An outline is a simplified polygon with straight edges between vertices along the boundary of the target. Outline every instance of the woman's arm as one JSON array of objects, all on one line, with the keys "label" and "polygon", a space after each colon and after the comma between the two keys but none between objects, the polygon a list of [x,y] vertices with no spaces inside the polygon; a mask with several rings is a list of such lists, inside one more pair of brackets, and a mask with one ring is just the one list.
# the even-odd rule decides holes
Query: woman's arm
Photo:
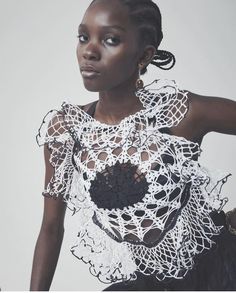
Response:
[{"label": "woman's arm", "polygon": [[223,98],[202,96],[196,94],[190,93],[190,98],[193,115],[198,123],[199,124],[195,126],[199,129],[198,132],[204,135],[210,132],[216,132],[228,134],[236,134],[236,103],[235,101]]},{"label": "woman's arm", "polygon": [[[50,287],[56,267],[59,255],[64,233],[64,220],[66,205],[61,198],[54,199],[45,197],[44,202],[44,211],[42,223],[39,235],[37,241],[35,249],[32,269],[30,289],[32,291],[48,291]],[[45,187],[47,185],[54,172],[53,168],[49,162],[49,158],[50,154],[45,146],[45,164],[46,168],[45,181]]]},{"label": "woman's arm", "polygon": [[64,234],[64,230],[63,223],[65,211],[65,204],[59,199],[55,200],[53,199],[45,198],[44,210],[44,214],[41,229],[37,241],[34,254],[33,264],[31,278],[30,291],[48,291],[50,287],[56,267]]},{"label": "woman's arm", "polygon": [[[216,132],[228,134],[236,135],[236,102],[225,98],[209,97],[202,96],[190,93],[190,106],[192,114],[195,118],[196,128],[198,129],[197,132],[202,135],[201,140],[204,135],[210,132]],[[228,225],[231,227],[229,231],[236,231],[236,209],[234,209],[228,213],[227,218]],[[191,126],[194,127],[194,125]]]}]

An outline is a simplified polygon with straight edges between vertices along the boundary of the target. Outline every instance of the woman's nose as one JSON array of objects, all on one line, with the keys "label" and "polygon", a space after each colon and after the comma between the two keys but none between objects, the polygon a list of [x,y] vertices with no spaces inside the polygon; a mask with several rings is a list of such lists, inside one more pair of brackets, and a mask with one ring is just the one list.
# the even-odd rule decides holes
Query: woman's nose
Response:
[{"label": "woman's nose", "polygon": [[99,52],[97,47],[96,45],[92,43],[88,43],[86,47],[84,49],[83,56],[85,59],[92,60],[99,60],[100,58],[100,52]]}]

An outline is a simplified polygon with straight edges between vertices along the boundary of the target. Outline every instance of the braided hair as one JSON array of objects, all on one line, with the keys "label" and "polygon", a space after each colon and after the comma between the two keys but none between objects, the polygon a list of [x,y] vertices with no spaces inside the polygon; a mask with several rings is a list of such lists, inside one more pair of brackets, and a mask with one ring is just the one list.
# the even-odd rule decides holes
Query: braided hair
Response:
[{"label": "braided hair", "polygon": [[[162,26],[162,19],[160,10],[158,6],[151,0],[118,0],[123,4],[127,6],[129,10],[131,20],[135,25],[139,31],[140,40],[140,44],[147,45],[145,44],[152,45],[156,48],[156,53],[151,63],[151,64],[156,66],[164,70],[171,69],[175,64],[175,56],[171,53],[167,51],[158,49],[163,37]],[[147,66],[141,70],[140,74],[144,74],[147,70]],[[93,0],[91,4],[97,0]]]}]

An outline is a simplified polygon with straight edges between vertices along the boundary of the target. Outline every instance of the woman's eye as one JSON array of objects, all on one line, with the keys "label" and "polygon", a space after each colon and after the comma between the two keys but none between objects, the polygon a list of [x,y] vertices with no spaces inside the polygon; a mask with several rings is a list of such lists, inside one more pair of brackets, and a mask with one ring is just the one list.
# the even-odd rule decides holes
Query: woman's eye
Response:
[{"label": "woman's eye", "polygon": [[108,43],[110,45],[118,45],[120,43],[120,39],[116,37],[108,37],[105,39],[106,43]]},{"label": "woman's eye", "polygon": [[[119,44],[120,43],[120,39],[116,37],[106,37],[104,40],[104,42],[108,44],[109,45],[114,46]],[[83,34],[80,34],[76,37],[78,37],[80,43],[84,43],[88,41],[88,37],[87,36]]]},{"label": "woman's eye", "polygon": [[83,43],[86,41],[87,41],[88,38],[84,35],[80,34],[77,36],[80,42]]}]

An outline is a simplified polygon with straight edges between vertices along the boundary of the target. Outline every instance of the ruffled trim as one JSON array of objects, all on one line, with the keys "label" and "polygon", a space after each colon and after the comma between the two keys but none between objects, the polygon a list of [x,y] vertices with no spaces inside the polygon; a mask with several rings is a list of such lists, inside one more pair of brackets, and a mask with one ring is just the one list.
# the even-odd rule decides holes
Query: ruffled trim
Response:
[{"label": "ruffled trim", "polygon": [[63,112],[55,109],[53,109],[48,112],[44,117],[42,122],[39,128],[38,132],[36,136],[36,140],[39,146],[41,146],[47,143],[59,142],[60,143],[66,142],[70,137],[68,127],[67,129],[66,125]]},{"label": "ruffled trim", "polygon": [[209,172],[204,168],[194,168],[196,174],[191,173],[193,177],[193,183],[190,192],[190,197],[179,214],[174,227],[167,232],[163,238],[151,247],[145,245],[133,244],[126,241],[118,242],[112,237],[108,236],[107,232],[94,224],[91,220],[95,212],[92,208],[79,216],[83,221],[80,226],[84,228],[79,232],[77,242],[72,248],[72,253],[77,257],[90,265],[90,272],[100,280],[105,283],[109,283],[128,280],[134,280],[136,276],[135,272],[140,272],[145,275],[153,275],[160,281],[170,278],[180,279],[184,278],[188,271],[194,267],[196,256],[205,251],[210,250],[215,243],[214,236],[219,235],[223,226],[216,226],[210,216],[214,212],[220,212],[227,201],[227,198],[221,198],[220,194],[223,184],[225,184],[230,174],[217,178],[213,180]]},{"label": "ruffled trim", "polygon": [[[118,243],[111,238],[110,239],[104,231],[103,231],[91,221],[91,215],[87,211],[87,216],[81,211],[80,219],[84,218],[83,219],[83,226],[80,225],[81,229],[78,234],[78,238],[75,245],[72,246],[71,249],[72,254],[82,261],[90,266],[89,269],[90,273],[96,277],[102,282],[107,284],[115,282],[122,281],[135,280],[136,276],[134,272],[136,268],[131,252],[125,244],[126,243]],[[85,218],[89,220],[85,224]],[[89,214],[90,220],[88,218],[88,214]]]},{"label": "ruffled trim", "polygon": [[[214,212],[219,213],[228,199],[224,198],[220,199],[220,194],[219,192],[229,176],[227,175],[220,179],[213,180],[207,175],[202,183],[191,187],[190,193],[190,197],[179,215],[175,225],[156,246],[151,248],[146,248],[145,246],[131,245],[129,243],[129,247],[135,257],[140,260],[137,271],[141,272],[146,275],[153,274],[160,281],[170,278],[180,279],[184,278],[188,271],[193,268],[195,261],[195,257],[204,251],[210,250],[215,243],[213,237],[220,234],[223,227],[215,225],[210,215]],[[198,179],[199,182],[203,180],[202,174],[201,173]],[[145,259],[142,257],[145,255]]]},{"label": "ruffled trim", "polygon": [[73,155],[75,143],[66,124],[64,119],[63,112],[56,110],[50,110],[44,117],[37,134],[36,139],[39,146],[45,145],[48,149],[50,153],[49,161],[51,165],[54,169],[54,174],[50,179],[46,187],[42,192],[43,196],[55,198],[62,196],[63,200],[68,203],[68,207],[74,211],[75,208],[71,201],[72,196],[71,191],[72,187],[71,183],[76,176],[76,169],[73,163]]},{"label": "ruffled trim", "polygon": [[180,121],[184,118],[188,110],[188,92],[180,89],[177,83],[173,80],[158,80],[158,79],[136,92],[136,94],[139,98],[143,105],[147,110],[145,114],[149,119],[155,117],[155,128],[168,128],[173,127],[178,125]]},{"label": "ruffled trim", "polygon": [[[220,233],[221,227],[214,224],[210,217],[211,212],[221,210],[227,199],[220,199],[221,189],[229,175],[220,176],[218,180],[212,180],[210,173],[193,160],[200,154],[199,145],[184,138],[162,133],[160,129],[177,125],[186,115],[188,108],[188,101],[187,92],[179,90],[178,86],[173,82],[166,82],[156,81],[156,92],[146,88],[136,93],[145,108],[123,119],[118,125],[109,125],[99,122],[90,116],[78,106],[67,103],[62,104],[61,110],[52,110],[44,118],[37,137],[37,141],[40,146],[46,144],[50,152],[50,162],[56,171],[42,194],[53,197],[62,196],[69,208],[73,210],[83,222],[76,243],[72,248],[72,253],[77,257],[90,265],[90,272],[103,282],[107,283],[136,279],[135,270],[144,274],[154,274],[159,281],[168,278],[182,278],[194,266],[194,257],[205,250],[209,250],[213,244],[213,236]],[[91,182],[95,180],[98,172],[103,172],[106,167],[113,167],[116,162],[120,164],[129,162],[135,166],[139,166],[141,172],[146,175],[148,186],[148,191],[141,201],[130,206],[108,210],[95,204],[90,195]],[[144,236],[152,229],[157,229],[161,236],[150,244],[144,245]],[[186,185],[191,185],[190,193],[183,204],[181,195]],[[144,211],[145,218],[134,214],[137,210]],[[136,239],[132,242],[132,238],[124,239],[132,231]],[[118,147],[121,151],[118,156],[111,151]],[[141,154],[148,155],[149,160],[143,160]],[[166,191],[162,198],[156,198],[162,191]],[[137,151],[132,153],[132,149],[142,150],[142,154]],[[101,152],[106,159],[98,158]],[[110,181],[118,179],[111,176]],[[167,219],[172,225],[166,225]],[[173,218],[168,216],[176,213]],[[167,208],[166,212],[159,212]],[[160,215],[154,217],[158,211]],[[175,192],[175,186],[179,191]],[[93,196],[96,197],[96,189]],[[147,223],[151,220],[151,226]],[[128,216],[132,216],[130,221]]]}]

